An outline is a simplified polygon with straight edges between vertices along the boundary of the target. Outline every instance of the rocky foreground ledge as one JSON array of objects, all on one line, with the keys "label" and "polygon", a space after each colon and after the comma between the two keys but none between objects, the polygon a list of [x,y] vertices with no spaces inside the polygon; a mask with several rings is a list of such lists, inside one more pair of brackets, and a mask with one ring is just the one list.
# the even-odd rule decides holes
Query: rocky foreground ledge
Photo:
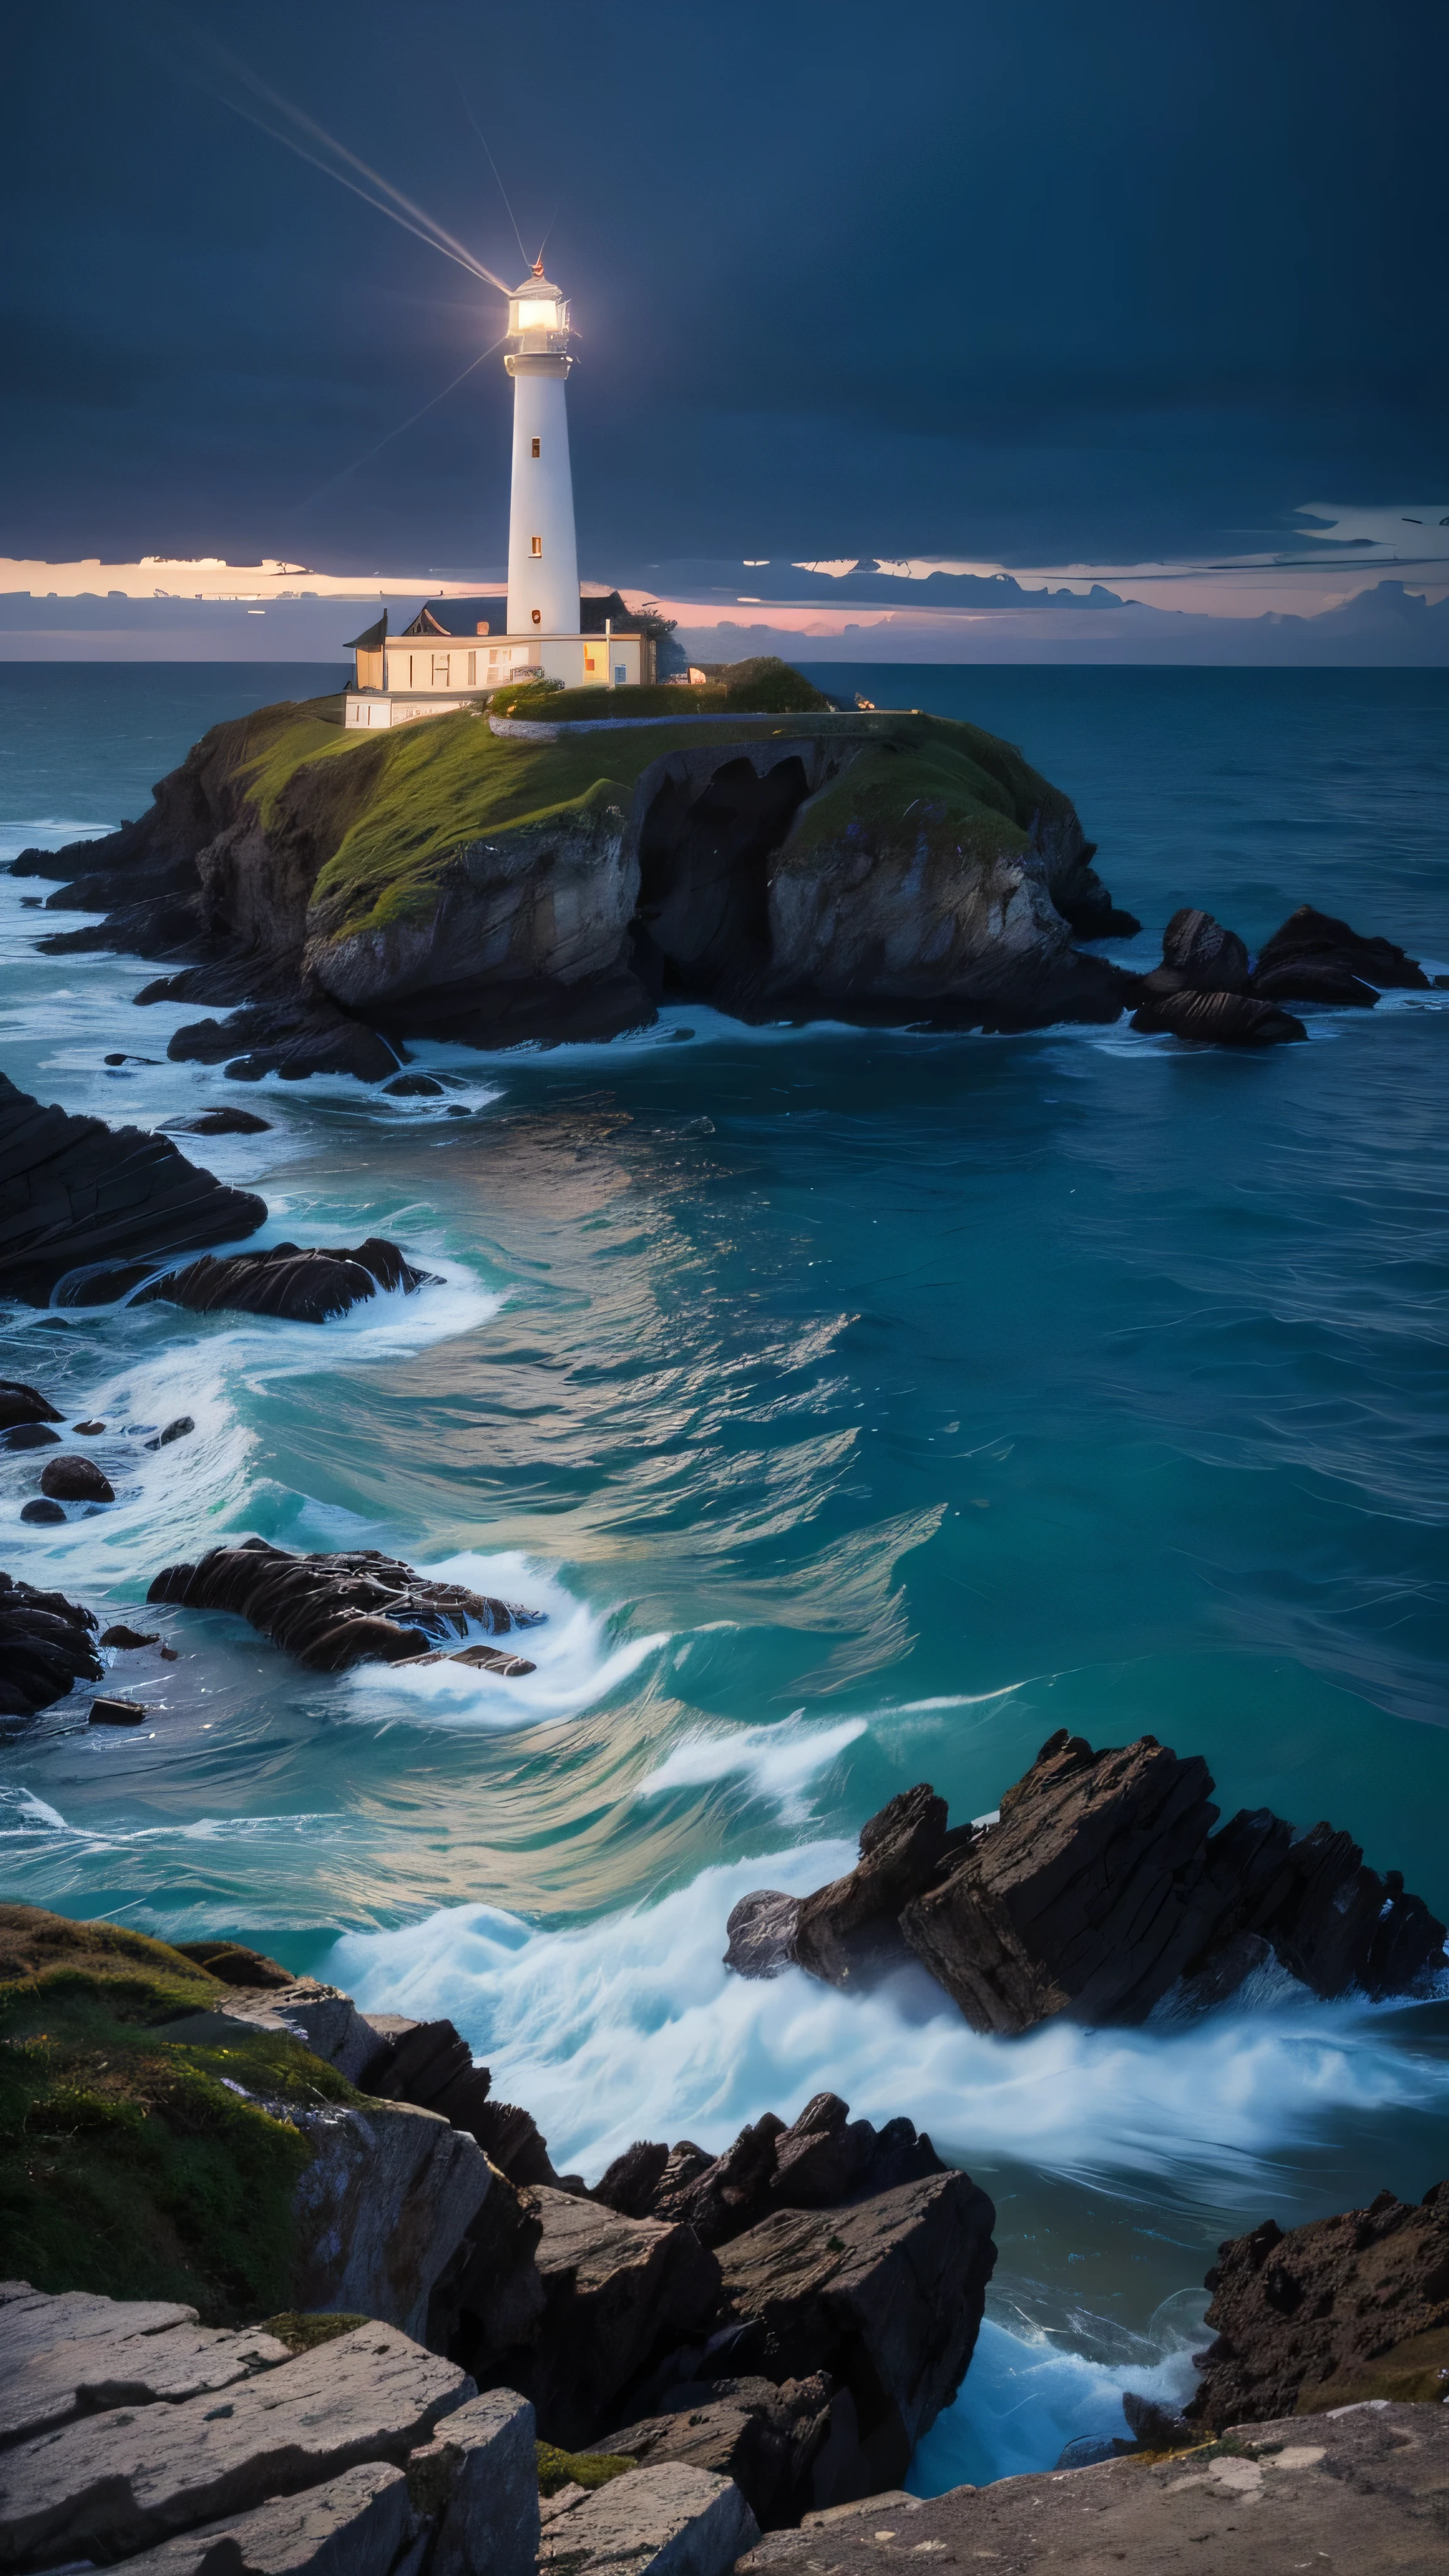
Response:
[{"label": "rocky foreground ledge", "polygon": [[122,2564],[151,2576],[649,2576],[875,2569],[883,2554],[1158,2575],[1181,2564],[1223,2575],[1301,2564],[1412,2571],[1442,2566],[1449,2455],[1449,2187],[1284,2233],[1269,2225],[1220,2248],[1196,2423],[1126,2400],[1136,2445],[1106,2463],[918,2501],[900,2491],[912,2445],[966,2375],[993,2258],[990,2202],[902,2119],[878,2131],[825,2094],[789,2123],[766,2117],[715,2158],[688,2142],[631,2147],[592,2190],[556,2170],[528,2112],[500,2102],[454,2026],[359,2012],[348,1997],[231,1943],[167,1944],[22,1908],[0,1906],[0,2200],[17,2277],[0,2286],[0,2570]]}]

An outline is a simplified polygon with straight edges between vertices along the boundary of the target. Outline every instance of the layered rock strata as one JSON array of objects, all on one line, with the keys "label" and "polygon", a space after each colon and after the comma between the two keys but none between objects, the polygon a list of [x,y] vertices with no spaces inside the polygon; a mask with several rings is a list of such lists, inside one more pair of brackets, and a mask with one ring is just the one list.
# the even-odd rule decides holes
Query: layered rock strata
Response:
[{"label": "layered rock strata", "polygon": [[124,2564],[153,2576],[386,2576],[402,2566],[440,2576],[534,2576],[539,2534],[532,2410],[512,2392],[479,2397],[463,2371],[384,2324],[354,2318],[277,2320],[284,2327],[317,2325],[326,2339],[298,2352],[265,2329],[232,2334],[201,2327],[189,2308],[40,2294],[15,2281],[0,2285],[0,2565],[18,2572],[66,2563]]},{"label": "layered rock strata", "polygon": [[1205,2284],[1213,2294],[1206,2319],[1216,2338],[1198,2358],[1203,2375],[1186,2410],[1188,2418],[1210,2427],[1390,2399],[1449,2399],[1449,2182],[1440,2182],[1416,2206],[1384,2190],[1368,2208],[1340,2213],[1285,2232],[1272,2218],[1243,2237],[1224,2242]]},{"label": "layered rock strata", "polygon": [[213,1244],[246,1238],[266,1220],[264,1201],[228,1186],[187,1160],[168,1138],[45,1107],[0,1074],[0,1294],[39,1306],[78,1272],[111,1294],[168,1260]]},{"label": "layered rock strata", "polygon": [[131,1301],[136,1305],[159,1300],[198,1312],[237,1311],[318,1325],[374,1298],[379,1291],[414,1294],[435,1276],[412,1266],[394,1243],[372,1237],[359,1246],[302,1248],[290,1243],[220,1259],[210,1256],[144,1285]]},{"label": "layered rock strata", "polygon": [[1380,1878],[1348,1835],[1324,1823],[1302,1833],[1267,1810],[1239,1811],[1218,1831],[1210,1774],[1200,1756],[1181,1759],[1148,1735],[1127,1748],[1098,1751],[1060,1730],[1002,1800],[998,1822],[948,1831],[945,1806],[925,1783],[895,1799],[863,1829],[858,1869],[802,1901],[765,1889],[742,1899],[730,1916],[726,1965],[756,1977],[798,1964],[838,1985],[860,1982],[912,1957],[924,1964],[978,2030],[1015,2034],[1059,2013],[1087,2023],[1140,2022],[1181,1981],[1186,2002],[1218,2002],[1270,1954],[1322,1997],[1359,1989],[1375,1997],[1406,1991],[1442,1956],[1445,1929],[1393,1871]]},{"label": "layered rock strata", "polygon": [[1138,1031],[1257,1046],[1307,1036],[1303,1023],[1280,1006],[1293,1001],[1372,1008],[1383,989],[1429,989],[1430,979],[1419,964],[1386,938],[1359,935],[1344,920],[1300,906],[1252,959],[1243,940],[1200,908],[1179,909],[1166,926],[1161,965],[1143,979],[1141,1001],[1132,1024]]},{"label": "layered rock strata", "polygon": [[[413,1568],[374,1549],[297,1555],[258,1538],[212,1549],[196,1563],[167,1566],[153,1580],[146,1599],[239,1615],[311,1670],[336,1672],[364,1659],[397,1663],[423,1660],[445,1641],[466,1639],[473,1628],[495,1638],[537,1624],[544,1614],[418,1575]],[[534,1668],[525,1658],[470,1644],[455,1658],[504,1672],[525,1673]]]}]

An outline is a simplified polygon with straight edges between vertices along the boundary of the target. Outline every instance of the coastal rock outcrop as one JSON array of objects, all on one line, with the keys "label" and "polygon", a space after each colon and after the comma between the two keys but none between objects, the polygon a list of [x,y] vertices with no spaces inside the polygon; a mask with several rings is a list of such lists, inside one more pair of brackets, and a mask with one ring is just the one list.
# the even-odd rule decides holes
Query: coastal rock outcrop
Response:
[{"label": "coastal rock outcrop", "polygon": [[262,1199],[227,1186],[187,1160],[169,1138],[44,1106],[0,1074],[0,1294],[34,1305],[46,1304],[58,1289],[61,1302],[95,1302],[134,1283],[147,1265],[254,1233],[266,1218]]},{"label": "coastal rock outcrop", "polygon": [[1387,939],[1359,935],[1345,922],[1304,905],[1292,914],[1253,961],[1243,940],[1201,909],[1184,908],[1171,917],[1164,935],[1162,964],[1142,979],[1133,1027],[1141,1032],[1238,1045],[1259,1045],[1306,1037],[1304,1024],[1280,1007],[1293,1001],[1372,1008],[1382,989],[1427,989],[1430,981],[1420,965]]},{"label": "coastal rock outcrop", "polygon": [[[1007,745],[973,727],[910,712],[839,711],[795,675],[760,663],[737,689],[640,692],[638,722],[597,735],[597,707],[584,695],[543,697],[502,728],[465,712],[411,733],[340,738],[337,700],[277,707],[214,729],[158,788],[151,813],[104,840],[21,856],[17,871],[70,880],[49,903],[107,909],[107,921],[50,937],[48,948],[109,944],[175,960],[137,999],[188,998],[241,1006],[176,1033],[169,1053],[225,1063],[232,1076],[349,1072],[368,1082],[396,1076],[398,1043],[417,1033],[495,1046],[530,1038],[608,1035],[651,1019],[661,998],[695,996],[744,1017],[836,1015],[1006,1027],[1117,1017],[1133,981],[1070,943],[1137,928],[1113,906],[1071,803]],[[255,784],[266,762],[266,823]]]},{"label": "coastal rock outcrop", "polygon": [[1203,2375],[1185,2410],[1187,2418],[1210,2428],[1387,2399],[1442,2400],[1449,2394],[1449,2182],[1440,2182],[1417,2204],[1406,2204],[1385,2189],[1370,2205],[1284,2231],[1274,2220],[1222,2245],[1205,2284],[1213,2294],[1206,2319],[1216,2338],[1198,2358]]},{"label": "coastal rock outcrop", "polygon": [[833,2576],[878,2576],[890,2557],[969,2570],[994,2565],[1008,2576],[1033,2568],[1069,2570],[1072,2576],[1167,2576],[1200,2565],[1209,2576],[1278,2576],[1289,2569],[1351,2569],[1354,2576],[1431,2576],[1443,2556],[1442,2499],[1449,2473],[1449,2407],[1393,2405],[1305,2421],[1289,2416],[1243,2427],[1187,2456],[1118,2458],[1072,2472],[1016,2475],[922,2499],[900,2492],[805,2520],[800,2529],[769,2532],[738,2565],[738,2576],[811,2576],[827,2565]]},{"label": "coastal rock outcrop", "polygon": [[358,1247],[300,1247],[290,1243],[220,1258],[209,1256],[144,1285],[131,1302],[138,1305],[161,1300],[197,1312],[235,1311],[296,1322],[321,1324],[372,1298],[380,1291],[413,1294],[436,1276],[412,1266],[397,1246],[382,1238],[370,1238]]},{"label": "coastal rock outcrop", "polygon": [[718,2248],[780,2209],[831,2207],[947,2171],[928,2139],[903,2117],[877,2131],[868,2120],[850,2121],[848,2104],[832,2093],[814,2096],[790,2125],[771,2113],[743,2129],[731,2147],[715,2158],[686,2140],[671,2149],[652,2142],[636,2142],[601,2175],[591,2197],[631,2217],[687,2222],[703,2244]]},{"label": "coastal rock outcrop", "polygon": [[[312,1671],[338,1672],[361,1660],[420,1661],[444,1641],[466,1639],[476,1628],[495,1638],[539,1623],[544,1614],[419,1575],[412,1568],[373,1549],[297,1555],[256,1537],[212,1549],[195,1563],[168,1566],[153,1579],[146,1599],[208,1610],[225,1610],[246,1619]],[[459,1660],[524,1673],[534,1668],[521,1658],[467,1646]]]},{"label": "coastal rock outcrop", "polygon": [[68,1694],[80,1679],[101,1680],[104,1668],[95,1649],[96,1620],[90,1612],[58,1592],[43,1591],[0,1571],[0,1718],[28,1718]]},{"label": "coastal rock outcrop", "polygon": [[1407,1991],[1442,1954],[1446,1930],[1394,1872],[1377,1876],[1349,1836],[1323,1823],[1302,1834],[1267,1810],[1239,1811],[1217,1833],[1212,1781],[1200,1756],[1181,1759],[1150,1735],[1125,1748],[1098,1751],[1060,1730],[1003,1798],[997,1823],[946,1832],[944,1807],[925,1783],[895,1800],[864,1828],[859,1869],[797,1905],[768,1890],[743,1899],[730,1915],[728,1966],[766,1976],[793,1962],[844,1986],[915,1954],[978,2030],[1016,2034],[1059,2012],[1088,2023],[1139,2022],[1176,1987],[1198,2007],[1223,1999],[1269,1952],[1321,1997],[1359,1989],[1375,1997]]},{"label": "coastal rock outcrop", "polygon": [[1306,987],[1296,994],[1288,988],[1291,976],[1307,977],[1330,969],[1378,989],[1430,989],[1430,980],[1420,964],[1384,936],[1357,934],[1346,921],[1304,904],[1296,909],[1265,944],[1256,961],[1252,990],[1262,991],[1264,978],[1274,979],[1281,998],[1317,999],[1321,996]]}]

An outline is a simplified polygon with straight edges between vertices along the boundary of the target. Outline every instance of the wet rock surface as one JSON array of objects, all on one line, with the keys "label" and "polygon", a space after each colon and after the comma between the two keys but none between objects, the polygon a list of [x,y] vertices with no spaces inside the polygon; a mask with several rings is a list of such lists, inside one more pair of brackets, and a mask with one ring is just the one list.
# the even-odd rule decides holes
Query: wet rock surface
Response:
[{"label": "wet rock surface", "polygon": [[254,1538],[211,1550],[196,1563],[168,1566],[152,1580],[146,1599],[241,1615],[311,1670],[337,1671],[366,1658],[395,1662],[422,1658],[439,1642],[465,1639],[473,1626],[494,1637],[537,1624],[544,1614],[420,1576],[407,1564],[371,1549],[298,1555]]},{"label": "wet rock surface", "polygon": [[1206,2282],[1213,2294],[1206,2320],[1216,2337],[1200,2358],[1204,2374],[1185,2411],[1188,2418],[1208,2427],[1385,2399],[1442,2400],[1449,2395],[1449,2183],[1440,2182],[1417,2204],[1405,2204],[1386,2189],[1368,2208],[1344,2212],[1285,2232],[1272,2218],[1246,2236],[1224,2242]]},{"label": "wet rock surface", "polygon": [[1305,905],[1298,908],[1269,939],[1258,956],[1253,989],[1259,989],[1259,979],[1294,969],[1333,966],[1379,989],[1429,989],[1430,982],[1421,965],[1385,937],[1359,934],[1345,921]]},{"label": "wet rock surface", "polygon": [[1273,1002],[1236,992],[1185,989],[1154,993],[1141,1003],[1130,1021],[1133,1029],[1144,1034],[1167,1034],[1195,1042],[1241,1046],[1262,1046],[1306,1040],[1308,1033],[1302,1022]]},{"label": "wet rock surface", "polygon": [[72,1271],[99,1270],[100,1285],[139,1261],[149,1264],[253,1233],[266,1217],[261,1199],[226,1186],[188,1160],[169,1139],[45,1106],[0,1075],[0,1295],[43,1305]]},{"label": "wet rock surface", "polygon": [[182,1027],[171,1039],[167,1052],[172,1061],[221,1063],[229,1080],[258,1081],[273,1072],[284,1080],[303,1080],[315,1075],[348,1076],[367,1084],[383,1082],[400,1068],[397,1052],[377,1030],[322,1001],[288,1000],[282,1002],[249,1004],[229,1014],[225,1020],[207,1019]]},{"label": "wet rock surface", "polygon": [[168,1120],[164,1124],[168,1132],[208,1135],[251,1134],[269,1131],[273,1122],[240,1108],[221,1106],[187,1117]]},{"label": "wet rock surface", "polygon": [[1203,1042],[1256,1046],[1306,1038],[1305,1025],[1281,1006],[1294,1001],[1341,1007],[1374,1007],[1381,989],[1428,989],[1430,980],[1417,963],[1385,938],[1358,934],[1346,922],[1303,905],[1278,929],[1254,962],[1241,938],[1201,909],[1182,908],[1165,929],[1162,964],[1142,980],[1133,1029]]},{"label": "wet rock surface", "polygon": [[143,1287],[132,1303],[167,1302],[198,1312],[236,1311],[319,1325],[386,1290],[413,1294],[435,1276],[412,1266],[397,1246],[381,1238],[370,1238],[360,1246],[302,1248],[290,1243],[219,1259],[209,1256]]},{"label": "wet rock surface", "polygon": [[946,1832],[944,1807],[926,1784],[902,1794],[864,1828],[859,1869],[803,1902],[791,1932],[777,1910],[769,1943],[756,1937],[762,1903],[780,1905],[771,1890],[743,1900],[731,1916],[727,1963],[747,1974],[771,1974],[791,1962],[841,1983],[883,1973],[911,1952],[981,2030],[1016,2034],[1059,2012],[1088,2023],[1139,2022],[1182,1981],[1185,2000],[1220,2001],[1268,1952],[1324,1998],[1359,1988],[1376,1998],[1409,1990],[1440,1957],[1446,1930],[1394,1872],[1378,1876],[1348,1835],[1323,1822],[1303,1833],[1267,1810],[1239,1811],[1220,1830],[1207,1767],[1198,1756],[1182,1759],[1148,1735],[1127,1748],[1098,1751],[1061,1730],[1003,1798],[998,1823]]},{"label": "wet rock surface", "polygon": [[91,1613],[59,1592],[41,1590],[0,1571],[0,1718],[27,1718],[69,1694],[78,1680],[101,1680],[104,1670],[96,1650],[96,1621]]},{"label": "wet rock surface", "polygon": [[800,2529],[769,2534],[739,2563],[739,2576],[885,2576],[892,2563],[968,2568],[993,2562],[1013,2576],[1029,2568],[1058,2567],[1079,2576],[1162,2576],[1197,2568],[1206,2576],[1263,2576],[1301,2567],[1351,2571],[1357,2576],[1433,2576],[1444,2560],[1444,2493],[1449,2481],[1449,2407],[1392,2405],[1331,2417],[1274,2419],[1198,2450],[1165,2459],[1124,2458],[1070,2472],[1015,2476],[979,2490],[964,2486],[925,2501],[899,2493],[808,2518]]},{"label": "wet rock surface", "polygon": [[69,1455],[50,1461],[42,1471],[41,1492],[56,1501],[112,1503],[115,1499],[114,1488],[94,1461],[82,1455]]},{"label": "wet rock surface", "polygon": [[0,1430],[50,1425],[60,1422],[64,1417],[41,1392],[26,1382],[0,1379]]}]

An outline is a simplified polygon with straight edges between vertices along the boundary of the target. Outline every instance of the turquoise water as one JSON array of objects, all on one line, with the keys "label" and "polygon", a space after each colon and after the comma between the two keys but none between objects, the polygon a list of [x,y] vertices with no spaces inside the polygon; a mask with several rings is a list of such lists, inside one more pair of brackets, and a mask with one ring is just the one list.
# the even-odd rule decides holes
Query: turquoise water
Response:
[{"label": "turquoise water", "polygon": [[[638,2134],[724,2143],[744,2120],[830,2085],[872,2117],[908,2112],[998,2197],[1001,2263],[986,2336],[962,2397],[917,2455],[924,2486],[1047,2464],[1077,2431],[1117,2428],[1120,2386],[1184,2387],[1216,2240],[1272,2211],[1285,2223],[1392,2188],[1416,2195],[1449,2167],[1449,2002],[1321,2006],[1283,1981],[1191,2028],[978,2039],[922,1977],[849,2001],[800,1977],[742,1986],[719,1967],[727,1909],[749,1885],[811,1886],[846,1865],[859,1823],[895,1789],[929,1777],[961,1816],[985,1812],[1055,1726],[1118,1743],[1144,1730],[1209,1757],[1225,1808],[1267,1800],[1302,1824],[1327,1814],[1449,1912],[1445,1379],[1449,1278],[1449,992],[1310,1017],[1311,1044],[1242,1058],[1094,1028],[1006,1038],[745,1029],[681,1008],[636,1041],[493,1058],[419,1047],[451,1084],[445,1102],[395,1102],[340,1082],[248,1089],[271,1134],[209,1141],[204,1160],[268,1196],[271,1240],[397,1235],[442,1284],[316,1331],[167,1311],[14,1318],[0,1366],[111,1422],[116,1509],[50,1532],[18,1524],[38,1461],[0,1462],[4,1563],[116,1613],[136,1606],[157,1567],[234,1530],[308,1546],[375,1543],[547,1607],[535,1677],[512,1685],[451,1668],[312,1679],[229,1620],[158,1612],[180,1660],[116,1659],[155,1722],[116,1739],[64,1705],[0,1752],[1,1870],[9,1894],[177,1936],[236,1931],[381,2003],[448,2011],[547,2131],[556,2162],[591,2174]],[[1449,673],[857,669],[825,680],[1002,731],[1075,796],[1115,896],[1143,917],[1142,960],[1179,901],[1202,901],[1257,943],[1303,899],[1449,962]],[[313,669],[0,669],[0,854],[117,820],[210,720],[326,681]],[[4,1069],[45,1098],[145,1124],[234,1092],[218,1070],[165,1063],[165,1039],[195,1008],[133,1008],[134,960],[35,957],[34,882],[0,877]],[[186,1410],[197,1435],[151,1457],[124,1431]],[[106,1071],[118,1047],[159,1061]]]}]

